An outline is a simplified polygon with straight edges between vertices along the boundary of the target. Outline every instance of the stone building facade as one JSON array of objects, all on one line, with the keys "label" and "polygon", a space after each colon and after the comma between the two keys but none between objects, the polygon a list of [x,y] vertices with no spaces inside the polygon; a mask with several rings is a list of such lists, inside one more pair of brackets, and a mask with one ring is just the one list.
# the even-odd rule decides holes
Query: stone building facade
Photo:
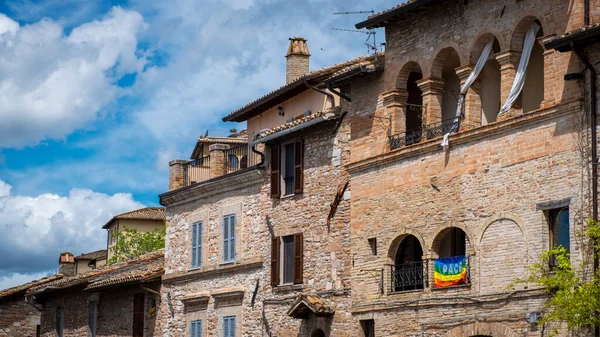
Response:
[{"label": "stone building facade", "polygon": [[[202,328],[200,336],[232,336],[225,333],[226,319],[235,317],[237,336],[356,336],[360,331],[350,315],[350,244],[348,175],[344,167],[350,159],[348,150],[350,127],[340,106],[340,98],[315,87],[334,74],[373,64],[375,57],[361,58],[308,73],[308,51],[303,38],[292,38],[288,50],[288,77],[286,85],[225,116],[224,121],[248,121],[248,146],[261,153],[258,165],[230,172],[217,166],[230,166],[227,143],[210,145],[210,171],[227,173],[183,187],[183,178],[194,164],[178,160],[171,162],[170,191],[161,195],[161,203],[166,206],[168,224],[163,299],[171,298],[175,314],[165,320],[164,336],[190,335],[193,324]],[[231,223],[232,215],[235,222],[235,258],[224,260],[225,233]],[[306,64],[296,64],[295,51],[301,52]]]},{"label": "stone building facade", "polygon": [[[589,119],[580,82],[563,80],[565,74],[581,71],[576,55],[545,48],[547,42],[584,24],[584,1],[431,1],[417,0],[376,15],[358,24],[357,28],[386,27],[385,69],[381,72],[339,82],[351,95],[350,119],[352,127],[350,144],[351,160],[347,168],[351,176],[351,248],[354,264],[352,270],[352,315],[365,329],[365,336],[476,336],[540,336],[549,328],[532,325],[543,311],[544,291],[534,284],[514,284],[515,278],[527,276],[527,267],[540,259],[541,254],[557,244],[570,245],[573,262],[582,259],[574,236],[591,214],[589,148]],[[535,24],[541,26],[531,53],[524,87],[520,96],[508,112],[498,116],[498,110],[505,103],[513,85],[527,31]],[[479,58],[485,44],[491,39],[493,43],[493,52],[480,76],[466,93],[462,117],[455,118],[460,90]],[[467,272],[455,286],[445,286],[437,266],[453,266],[446,261],[455,258]],[[441,146],[445,134],[449,134],[447,146]]]},{"label": "stone building facade", "polygon": [[163,273],[163,249],[117,264],[104,266],[88,272],[61,278],[29,288],[25,294],[26,298],[33,300],[41,310],[39,336],[52,337],[75,337],[84,336],[97,337],[129,336],[138,337],[161,336],[161,320],[157,318],[167,315],[160,303],[161,277]]}]

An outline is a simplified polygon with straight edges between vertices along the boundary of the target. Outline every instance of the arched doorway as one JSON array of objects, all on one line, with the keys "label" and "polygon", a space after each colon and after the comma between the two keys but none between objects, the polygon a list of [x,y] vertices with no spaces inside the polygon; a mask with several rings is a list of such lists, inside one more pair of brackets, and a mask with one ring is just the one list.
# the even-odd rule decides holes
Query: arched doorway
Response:
[{"label": "arched doorway", "polygon": [[402,239],[396,251],[394,262],[394,266],[392,274],[393,291],[402,291],[423,289],[424,284],[423,273],[423,259],[422,261],[423,252],[420,241],[414,235],[408,235]]}]

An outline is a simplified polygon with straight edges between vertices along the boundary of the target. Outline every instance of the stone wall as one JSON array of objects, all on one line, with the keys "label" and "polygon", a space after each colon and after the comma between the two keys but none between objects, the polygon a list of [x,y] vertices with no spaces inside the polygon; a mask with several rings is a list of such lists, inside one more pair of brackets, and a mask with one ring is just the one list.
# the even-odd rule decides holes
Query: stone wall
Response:
[{"label": "stone wall", "polygon": [[[73,337],[88,336],[89,326],[89,301],[98,301],[97,332],[97,337],[112,337],[132,335],[134,294],[143,292],[138,284],[103,290],[96,292],[87,292],[80,288],[74,288],[64,291],[58,291],[47,295],[45,300],[41,299],[43,307],[41,320],[42,324],[41,331],[41,336],[52,337],[56,336],[56,309],[61,306],[64,311],[64,337]],[[158,297],[151,292],[145,292],[144,327],[144,336],[161,336],[161,326],[151,310],[152,304],[159,305]],[[143,285],[155,291],[160,291],[160,283]]]},{"label": "stone wall", "polygon": [[40,324],[40,313],[33,306],[26,304],[23,294],[19,294],[21,295],[10,298],[3,299],[0,302],[0,337],[36,337],[36,326]]}]

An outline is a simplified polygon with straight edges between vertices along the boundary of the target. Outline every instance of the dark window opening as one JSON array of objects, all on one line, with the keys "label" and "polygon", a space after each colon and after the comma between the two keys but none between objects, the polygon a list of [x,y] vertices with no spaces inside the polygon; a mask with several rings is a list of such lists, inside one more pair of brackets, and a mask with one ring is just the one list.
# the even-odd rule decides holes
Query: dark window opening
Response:
[{"label": "dark window opening", "polygon": [[[562,246],[569,252],[570,250],[570,231],[569,208],[565,208],[555,209],[547,211],[547,215],[549,227],[549,249],[553,249]],[[558,261],[554,258],[550,258],[550,266],[554,267],[558,265]]]},{"label": "dark window opening", "polygon": [[450,228],[441,240],[439,250],[439,256],[440,258],[460,256],[466,256],[466,236],[465,232],[458,228]]},{"label": "dark window opening", "polygon": [[283,283],[285,284],[293,282],[294,258],[294,236],[286,236],[282,237],[282,241],[283,249],[282,253],[283,269]]},{"label": "dark window opening", "polygon": [[362,320],[360,321],[364,337],[375,337],[375,326],[373,318],[368,320]]},{"label": "dark window opening", "polygon": [[64,337],[64,309],[61,307],[57,307],[56,310],[56,329],[57,337]]},{"label": "dark window opening", "polygon": [[289,195],[294,194],[294,161],[295,155],[294,150],[294,144],[290,143],[285,146],[284,150],[285,154],[284,159],[284,168],[283,172],[284,174],[283,178],[284,182],[284,195]]},{"label": "dark window opening", "polygon": [[395,261],[392,275],[393,285],[393,291],[400,291],[423,289],[424,284],[423,271],[423,260],[422,262],[423,251],[419,241],[414,235],[407,235],[401,242],[396,252]]},{"label": "dark window opening", "polygon": [[144,293],[134,294],[134,300],[133,323],[133,337],[143,337],[144,327],[144,315],[145,301],[145,297]]},{"label": "dark window opening", "polygon": [[303,283],[303,237],[302,232],[294,235],[279,237],[272,237],[271,285],[276,286],[286,284],[299,284]]}]

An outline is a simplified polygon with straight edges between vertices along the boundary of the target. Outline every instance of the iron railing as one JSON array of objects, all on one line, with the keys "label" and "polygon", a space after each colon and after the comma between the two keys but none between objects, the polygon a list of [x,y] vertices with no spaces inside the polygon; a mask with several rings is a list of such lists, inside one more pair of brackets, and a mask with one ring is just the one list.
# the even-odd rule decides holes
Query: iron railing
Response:
[{"label": "iron railing", "polygon": [[392,150],[418,143],[425,137],[427,139],[431,139],[443,136],[448,133],[454,133],[459,131],[461,118],[454,118],[426,125],[423,125],[419,128],[408,130],[404,132],[389,136],[390,149]]},{"label": "iron railing", "polygon": [[254,166],[259,163],[259,156],[254,152],[252,152],[249,146],[245,144],[239,146],[233,147],[223,151],[227,161],[225,171],[223,171],[223,168],[218,168],[216,172],[212,166],[217,163],[211,163],[211,156],[205,156],[199,159],[190,161],[184,165],[185,186],[189,186],[201,182],[223,175],[235,172],[239,170]]},{"label": "iron railing", "polygon": [[238,170],[257,165],[259,161],[259,157],[256,153],[252,151],[248,145],[244,144],[245,145],[236,146],[224,151],[227,159],[227,163],[228,173],[234,172]]},{"label": "iron railing", "polygon": [[391,292],[397,292],[411,290],[416,290],[423,289],[427,282],[428,276],[428,262],[426,259],[425,261],[405,263],[405,264],[391,266]]},{"label": "iron railing", "polygon": [[187,186],[210,179],[211,177],[210,156],[205,156],[197,160],[193,160],[184,165],[185,186]]}]

